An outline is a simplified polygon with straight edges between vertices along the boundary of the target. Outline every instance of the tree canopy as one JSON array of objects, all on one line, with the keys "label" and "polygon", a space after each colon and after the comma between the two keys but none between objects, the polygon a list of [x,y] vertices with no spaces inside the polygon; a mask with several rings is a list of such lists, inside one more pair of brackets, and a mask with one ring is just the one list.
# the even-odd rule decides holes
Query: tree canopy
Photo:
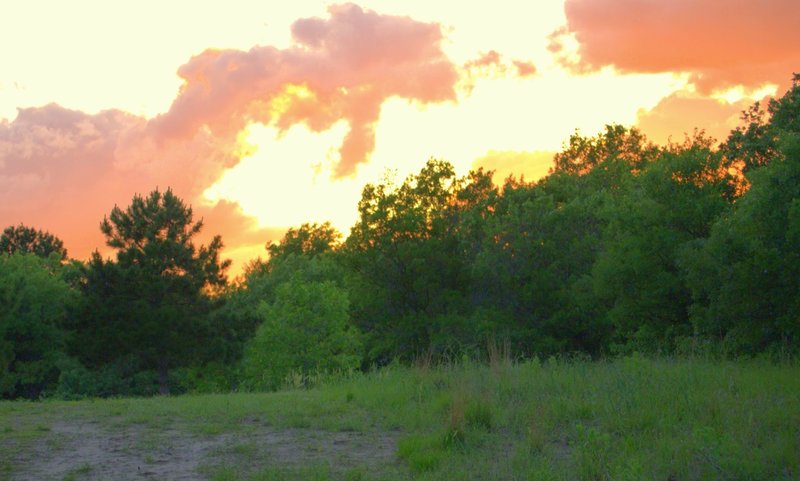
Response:
[{"label": "tree canopy", "polygon": [[226,285],[225,271],[230,261],[220,261],[219,253],[223,246],[221,237],[215,236],[208,246],[195,246],[194,239],[203,227],[202,221],[193,222],[193,211],[168,189],[165,193],[155,190],[146,197],[136,195],[127,209],[115,207],[100,225],[108,246],[116,249],[116,260],[104,260],[96,251],[84,272],[85,309],[78,323],[81,329],[75,349],[76,354],[90,364],[106,363],[123,357],[133,359],[141,368],[158,370],[160,391],[169,391],[169,368],[180,366],[201,357],[200,348],[214,330],[207,323],[214,293]]},{"label": "tree canopy", "polygon": [[39,230],[20,224],[20,225],[6,227],[0,237],[0,253],[4,253],[8,254],[17,253],[25,254],[30,253],[42,257],[47,258],[53,253],[57,254],[63,260],[67,260],[67,251],[63,244],[63,241],[50,233]]},{"label": "tree canopy", "polygon": [[54,390],[59,376],[59,366],[64,358],[64,347],[67,335],[64,326],[70,304],[75,301],[75,293],[61,276],[61,268],[57,257],[44,259],[33,254],[14,253],[10,255],[0,255],[0,396],[7,398],[20,397],[35,399],[48,390]]}]

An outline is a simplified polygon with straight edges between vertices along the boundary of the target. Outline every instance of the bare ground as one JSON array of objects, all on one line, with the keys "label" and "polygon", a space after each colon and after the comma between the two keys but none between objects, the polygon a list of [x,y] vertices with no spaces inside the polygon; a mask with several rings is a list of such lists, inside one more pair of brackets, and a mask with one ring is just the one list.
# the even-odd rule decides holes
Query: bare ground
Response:
[{"label": "bare ground", "polygon": [[14,469],[10,477],[12,481],[85,480],[207,480],[214,471],[224,467],[245,474],[268,468],[290,469],[323,466],[335,473],[359,467],[371,470],[396,465],[396,433],[374,432],[334,432],[309,429],[278,429],[260,425],[218,434],[198,434],[183,426],[177,425],[161,429],[139,425],[111,425],[79,420],[62,420],[53,424],[50,430],[30,447],[18,453],[12,461]]}]

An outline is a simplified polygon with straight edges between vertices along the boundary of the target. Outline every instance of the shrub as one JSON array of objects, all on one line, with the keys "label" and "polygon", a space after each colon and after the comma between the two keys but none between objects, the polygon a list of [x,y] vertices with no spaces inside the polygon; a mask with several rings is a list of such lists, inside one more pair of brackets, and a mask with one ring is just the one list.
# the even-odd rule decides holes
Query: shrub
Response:
[{"label": "shrub", "polygon": [[347,371],[359,367],[362,357],[360,337],[349,321],[349,302],[346,292],[331,282],[305,282],[295,278],[279,286],[276,291],[275,301],[271,304],[263,303],[257,311],[263,320],[254,337],[246,346],[242,366],[244,386],[255,389],[276,389],[292,374],[306,377],[323,372]]}]

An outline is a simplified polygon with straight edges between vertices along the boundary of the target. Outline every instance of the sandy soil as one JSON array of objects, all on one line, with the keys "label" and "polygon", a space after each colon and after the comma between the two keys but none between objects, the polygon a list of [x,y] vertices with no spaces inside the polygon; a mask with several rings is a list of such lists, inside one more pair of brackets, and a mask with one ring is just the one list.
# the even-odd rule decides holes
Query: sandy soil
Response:
[{"label": "sandy soil", "polygon": [[240,431],[212,435],[198,434],[176,427],[157,429],[134,425],[110,426],[93,422],[61,421],[54,424],[49,432],[32,447],[13,459],[15,469],[10,479],[15,481],[82,480],[206,480],[215,467],[230,466],[245,474],[269,467],[295,468],[322,465],[329,466],[332,472],[339,472],[356,467],[375,468],[396,463],[396,435],[391,433],[333,432],[304,429],[277,429],[266,426],[251,426]]}]

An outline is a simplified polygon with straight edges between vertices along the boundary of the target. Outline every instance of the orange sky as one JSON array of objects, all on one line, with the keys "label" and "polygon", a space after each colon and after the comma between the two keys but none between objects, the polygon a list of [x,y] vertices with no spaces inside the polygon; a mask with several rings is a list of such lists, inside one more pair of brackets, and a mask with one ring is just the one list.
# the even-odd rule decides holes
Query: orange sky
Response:
[{"label": "orange sky", "polygon": [[134,194],[170,186],[205,219],[207,234],[222,233],[229,256],[239,264],[264,253],[263,244],[302,222],[330,220],[344,232],[354,223],[361,187],[392,172],[401,177],[418,170],[430,156],[450,160],[462,174],[477,166],[495,169],[497,182],[513,173],[533,180],[546,173],[552,156],[575,129],[592,136],[608,122],[640,126],[653,141],[664,142],[700,126],[721,140],[737,124],[739,113],[755,99],[783,91],[800,65],[800,3],[795,0],[602,0],[458,2],[370,0],[356,4],[304,0],[293,2],[229,1],[223,6],[197,6],[198,2],[145,0],[120,7],[96,0],[68,2],[13,2],[0,21],[0,226],[21,223],[50,231],[63,239],[72,257],[85,258],[104,242],[97,225],[115,204],[127,205]]}]

